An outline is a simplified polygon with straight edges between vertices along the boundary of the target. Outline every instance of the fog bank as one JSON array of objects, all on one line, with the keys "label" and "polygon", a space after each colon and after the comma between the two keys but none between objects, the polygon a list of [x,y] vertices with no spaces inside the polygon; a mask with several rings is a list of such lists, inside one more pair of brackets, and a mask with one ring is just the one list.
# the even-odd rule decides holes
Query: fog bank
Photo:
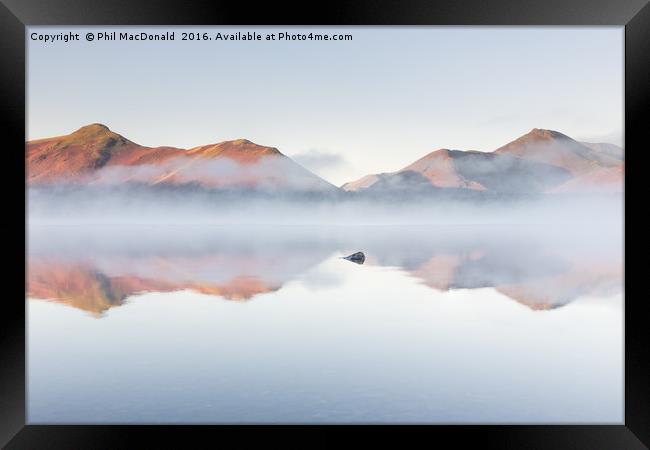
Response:
[{"label": "fog bank", "polygon": [[338,192],[326,194],[315,191],[296,192],[239,190],[208,190],[193,186],[179,187],[147,187],[126,185],[115,187],[70,187],[53,185],[48,187],[30,187],[27,192],[28,222],[44,224],[132,224],[303,224],[307,225],[382,224],[587,224],[591,227],[623,226],[623,194],[587,194],[503,195],[447,190],[430,195],[418,196],[403,194],[384,196]]}]

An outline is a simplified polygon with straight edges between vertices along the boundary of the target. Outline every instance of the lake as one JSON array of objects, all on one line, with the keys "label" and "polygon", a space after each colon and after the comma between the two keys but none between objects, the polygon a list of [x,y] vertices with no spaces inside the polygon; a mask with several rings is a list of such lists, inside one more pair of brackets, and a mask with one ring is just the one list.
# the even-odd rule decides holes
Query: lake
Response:
[{"label": "lake", "polygon": [[[85,226],[30,225],[28,232],[27,322],[28,423],[476,423],[622,423],[624,415],[624,323],[622,227],[576,226],[574,230],[550,226],[461,225],[374,226],[163,226],[139,225]],[[359,264],[340,258],[357,251],[365,252],[366,262]]]}]

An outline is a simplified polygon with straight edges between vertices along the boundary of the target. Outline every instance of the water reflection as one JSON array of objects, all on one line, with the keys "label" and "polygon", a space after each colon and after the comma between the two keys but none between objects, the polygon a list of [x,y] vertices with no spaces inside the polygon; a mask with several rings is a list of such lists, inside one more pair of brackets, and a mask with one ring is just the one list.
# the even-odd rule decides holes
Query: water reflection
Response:
[{"label": "water reflection", "polygon": [[622,252],[617,239],[599,240],[588,233],[566,236],[528,229],[415,227],[411,228],[277,228],[272,230],[255,228],[159,228],[135,227],[112,229],[48,227],[30,229],[28,258],[27,297],[60,302],[99,316],[110,308],[123,305],[129,297],[140,293],[188,290],[236,301],[250,300],[260,295],[277,291],[328,258],[350,255],[351,250],[364,249],[365,265],[392,268],[430,288],[439,291],[492,288],[533,310],[546,310],[560,307],[586,295],[601,297],[620,293],[622,288]]}]

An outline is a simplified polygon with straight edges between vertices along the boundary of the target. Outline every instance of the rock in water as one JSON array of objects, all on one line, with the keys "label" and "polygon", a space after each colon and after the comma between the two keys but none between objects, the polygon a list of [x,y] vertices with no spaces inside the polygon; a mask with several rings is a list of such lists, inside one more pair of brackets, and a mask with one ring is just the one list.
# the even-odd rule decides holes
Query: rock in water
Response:
[{"label": "rock in water", "polygon": [[363,252],[357,252],[345,257],[342,258],[351,261],[358,264],[363,264],[365,260],[365,256]]}]

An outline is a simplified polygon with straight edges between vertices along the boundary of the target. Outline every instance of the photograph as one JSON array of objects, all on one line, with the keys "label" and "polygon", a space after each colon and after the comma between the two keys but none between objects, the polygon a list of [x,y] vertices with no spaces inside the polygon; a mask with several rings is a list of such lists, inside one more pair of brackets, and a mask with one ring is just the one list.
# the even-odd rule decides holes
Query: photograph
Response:
[{"label": "photograph", "polygon": [[624,134],[623,27],[31,27],[27,29],[26,128],[27,242],[27,422],[35,424],[337,424],[622,424],[624,419],[623,214]]},{"label": "photograph", "polygon": [[650,446],[650,367],[646,302],[629,267],[646,267],[644,202],[644,162],[634,162],[646,147],[650,92],[650,0],[565,0],[561,2],[526,0],[356,0],[297,6],[277,2],[254,5],[226,1],[0,0],[0,87],[3,140],[5,294],[0,332],[0,449],[84,449],[198,448],[226,443],[315,450],[348,445],[409,447],[416,442],[456,449],[533,450],[647,450]]}]

